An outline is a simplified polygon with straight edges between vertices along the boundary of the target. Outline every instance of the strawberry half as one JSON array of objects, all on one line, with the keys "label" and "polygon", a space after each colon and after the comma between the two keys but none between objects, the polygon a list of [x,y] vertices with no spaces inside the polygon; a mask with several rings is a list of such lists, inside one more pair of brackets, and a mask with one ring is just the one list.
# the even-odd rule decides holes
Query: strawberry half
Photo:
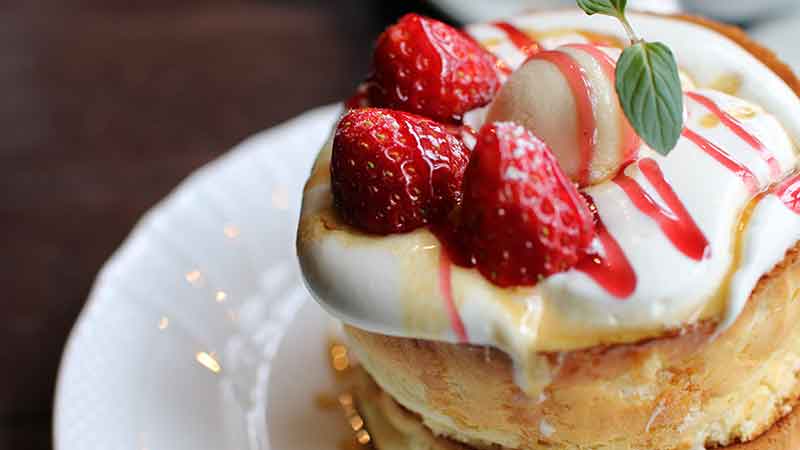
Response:
[{"label": "strawberry half", "polygon": [[496,122],[485,125],[480,132],[469,164],[464,176],[463,224],[462,237],[482,274],[498,286],[534,285],[543,277],[566,270],[574,266],[590,244],[594,234],[593,217],[578,191],[561,170],[555,157],[546,144],[523,127],[511,122]]},{"label": "strawberry half", "polygon": [[370,106],[370,92],[375,89],[374,83],[367,81],[358,86],[355,93],[348,99],[344,101],[344,107],[349,110],[352,109],[365,108]]},{"label": "strawberry half", "polygon": [[443,122],[459,122],[465,112],[490,103],[505,77],[498,59],[470,37],[458,30],[439,21],[415,14],[407,14],[399,22],[385,30],[378,39],[373,58],[373,74],[371,79],[377,88],[370,91],[370,105],[388,107],[418,114]]},{"label": "strawberry half", "polygon": [[332,190],[335,208],[348,224],[367,232],[381,234],[406,232],[443,218],[460,202],[462,177],[468,161],[468,153],[461,141],[450,134],[443,126],[422,117],[398,111],[370,108],[350,110],[340,121],[334,138],[331,164]]}]

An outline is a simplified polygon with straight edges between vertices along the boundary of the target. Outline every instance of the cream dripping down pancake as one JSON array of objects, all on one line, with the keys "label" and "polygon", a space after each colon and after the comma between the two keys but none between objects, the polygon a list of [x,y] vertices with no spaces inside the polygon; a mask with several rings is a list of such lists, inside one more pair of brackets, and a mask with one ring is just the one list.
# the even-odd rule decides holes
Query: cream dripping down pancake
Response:
[{"label": "cream dripping down pancake", "polygon": [[[513,69],[518,69],[489,105],[466,114],[463,122],[477,130],[487,120],[515,120],[536,131],[551,145],[563,169],[592,201],[600,220],[592,246],[599,256],[584,260],[567,271],[546,277],[533,287],[498,287],[474,269],[453,264],[443,250],[443,243],[426,227],[408,233],[379,236],[363,233],[343,223],[334,210],[330,182],[331,142],[322,147],[305,190],[297,244],[301,267],[310,290],[327,310],[349,325],[384,335],[496,347],[509,354],[517,367],[519,384],[528,388],[536,353],[572,351],[600,345],[628,343],[658,337],[700,322],[714,322],[721,330],[734,322],[759,279],[771,270],[800,239],[800,211],[798,207],[798,151],[795,144],[800,136],[800,102],[790,87],[775,73],[732,40],[708,28],[669,17],[630,14],[632,21],[654,41],[663,41],[673,49],[684,76],[685,129],[676,148],[665,157],[642,145],[625,122],[613,95],[613,64],[619,54],[611,38],[594,47],[600,36],[620,36],[618,24],[611,18],[586,16],[577,10],[520,16],[509,22],[467,26],[468,33]],[[621,170],[614,169],[633,155],[637,156]],[[543,111],[525,116],[537,107]]]}]

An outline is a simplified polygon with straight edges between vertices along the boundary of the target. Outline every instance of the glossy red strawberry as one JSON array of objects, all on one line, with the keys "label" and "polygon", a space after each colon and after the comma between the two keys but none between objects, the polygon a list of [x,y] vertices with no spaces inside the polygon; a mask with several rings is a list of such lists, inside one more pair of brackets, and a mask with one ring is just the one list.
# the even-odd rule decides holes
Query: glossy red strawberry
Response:
[{"label": "glossy red strawberry", "polygon": [[561,170],[554,155],[544,142],[521,126],[510,122],[499,122],[486,125],[480,132],[469,164],[464,176],[463,222],[463,238],[481,272],[494,283],[501,286],[535,285],[541,278],[574,267],[593,238],[593,218],[584,201],[572,183]]},{"label": "glossy red strawberry", "polygon": [[352,109],[365,108],[370,106],[370,92],[376,88],[373,82],[367,81],[357,87],[356,91],[349,99],[345,100],[344,105],[347,110]]},{"label": "glossy red strawberry", "polygon": [[443,122],[459,121],[465,112],[489,103],[502,83],[503,74],[496,57],[484,49],[470,37],[458,30],[436,20],[415,14],[407,14],[398,23],[390,27],[379,37],[374,54],[372,80],[377,88],[370,92],[370,105],[393,108],[422,115]]},{"label": "glossy red strawberry", "polygon": [[367,108],[348,111],[339,124],[334,138],[331,165],[332,187],[335,207],[347,223],[364,231],[378,234],[403,233],[444,218],[460,201],[462,177],[468,161],[468,154],[461,141],[449,134],[445,128],[433,121],[415,115],[393,110]]}]

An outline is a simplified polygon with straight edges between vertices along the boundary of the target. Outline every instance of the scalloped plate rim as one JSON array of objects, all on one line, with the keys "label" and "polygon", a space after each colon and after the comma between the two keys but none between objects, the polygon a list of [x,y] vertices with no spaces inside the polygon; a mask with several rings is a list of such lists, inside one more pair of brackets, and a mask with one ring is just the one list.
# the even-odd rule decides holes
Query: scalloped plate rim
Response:
[{"label": "scalloped plate rim", "polygon": [[[91,317],[88,312],[100,301],[98,294],[107,284],[115,281],[106,279],[106,275],[125,258],[134,239],[144,232],[144,228],[151,219],[165,210],[172,204],[181,192],[199,185],[201,181],[248,151],[252,152],[256,150],[254,143],[262,140],[275,139],[280,132],[299,127],[302,122],[314,118],[321,118],[332,125],[342,108],[341,103],[334,103],[312,109],[265,130],[260,131],[245,138],[225,153],[193,171],[183,179],[163,198],[157,202],[139,218],[122,242],[101,267],[93,281],[86,301],[81,308],[78,316],[72,327],[64,344],[58,368],[54,391],[53,409],[51,422],[52,428],[52,443],[55,450],[72,450],[74,443],[64,442],[62,418],[66,409],[71,407],[64,398],[64,375],[75,362],[76,356],[80,350],[80,331],[90,325]],[[316,150],[309,153],[313,157],[307,162],[310,169]],[[319,141],[325,141],[323,136]]]}]

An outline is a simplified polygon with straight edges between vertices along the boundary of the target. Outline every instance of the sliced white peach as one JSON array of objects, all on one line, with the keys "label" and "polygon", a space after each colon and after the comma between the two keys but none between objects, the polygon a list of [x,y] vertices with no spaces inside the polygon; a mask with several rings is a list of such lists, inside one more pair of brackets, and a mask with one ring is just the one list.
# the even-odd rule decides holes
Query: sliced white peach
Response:
[{"label": "sliced white peach", "polygon": [[623,113],[616,94],[614,78],[615,66],[620,50],[585,44],[560,46],[556,50],[542,52],[534,56],[512,75],[490,106],[486,121],[515,121],[527,127],[550,145],[566,174],[581,186],[596,184],[614,176],[623,164],[633,156],[640,146],[640,142]]}]

